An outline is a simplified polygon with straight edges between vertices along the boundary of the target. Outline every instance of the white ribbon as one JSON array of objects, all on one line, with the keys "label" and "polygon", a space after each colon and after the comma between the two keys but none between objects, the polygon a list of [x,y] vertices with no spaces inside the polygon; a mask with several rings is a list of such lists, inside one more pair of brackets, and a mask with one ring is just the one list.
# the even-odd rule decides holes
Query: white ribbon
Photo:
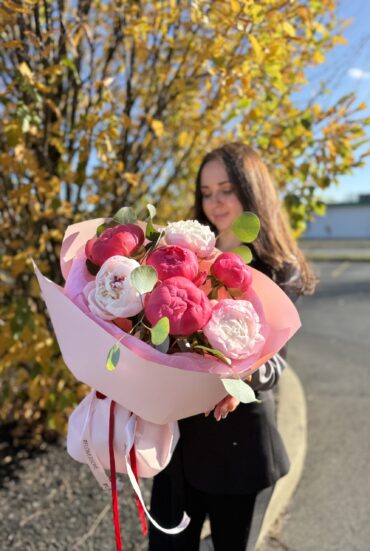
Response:
[{"label": "white ribbon", "polygon": [[147,517],[154,526],[161,531],[167,534],[177,534],[183,531],[188,526],[190,519],[188,515],[184,512],[181,522],[176,527],[167,529],[160,526],[150,514],[145,505],[140,488],[131,467],[129,454],[134,442],[134,438],[136,427],[136,415],[132,414],[125,428],[126,443],[125,446],[125,454],[126,470],[132,486],[144,510]]},{"label": "white ribbon", "polygon": [[[125,433],[124,454],[127,473],[132,486],[143,508],[146,515],[151,523],[159,530],[167,534],[177,534],[181,532],[188,526],[190,519],[188,515],[184,512],[181,522],[176,526],[172,528],[165,528],[159,525],[150,514],[146,507],[141,491],[131,467],[129,454],[131,449],[134,444],[134,440],[136,428],[136,415],[132,414],[129,419],[125,427]],[[93,448],[91,439],[90,426],[96,398],[94,393],[92,393],[87,415],[84,426],[82,435],[84,452],[89,466],[92,473],[101,487],[105,490],[110,490],[111,486],[110,481]]]}]

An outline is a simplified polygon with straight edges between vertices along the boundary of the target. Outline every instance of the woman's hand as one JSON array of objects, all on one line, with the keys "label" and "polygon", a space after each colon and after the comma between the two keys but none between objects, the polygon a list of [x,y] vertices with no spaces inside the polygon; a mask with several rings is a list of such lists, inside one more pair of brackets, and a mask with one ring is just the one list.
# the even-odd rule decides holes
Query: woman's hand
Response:
[{"label": "woman's hand", "polygon": [[[226,418],[229,412],[233,412],[241,402],[231,395],[228,395],[223,399],[215,406],[214,411],[214,416],[217,421],[219,421]],[[208,416],[210,412],[206,412],[205,415]]]},{"label": "woman's hand", "polygon": [[[233,412],[239,405],[240,401],[230,395],[228,395],[223,399],[215,406],[214,411],[214,416],[217,422],[226,418],[229,412]],[[250,382],[253,376],[249,376],[244,380]],[[206,418],[210,413],[210,410],[205,413]]]}]

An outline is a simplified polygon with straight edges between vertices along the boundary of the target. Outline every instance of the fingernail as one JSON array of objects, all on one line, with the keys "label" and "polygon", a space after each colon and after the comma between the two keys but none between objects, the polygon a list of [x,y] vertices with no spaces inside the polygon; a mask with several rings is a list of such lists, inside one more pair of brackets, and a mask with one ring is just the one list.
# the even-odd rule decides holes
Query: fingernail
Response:
[{"label": "fingernail", "polygon": [[228,414],[228,412],[226,412],[226,413],[222,415],[222,419],[226,419],[226,418]]},{"label": "fingernail", "polygon": [[216,416],[215,417],[216,421],[220,421],[221,419],[221,415],[220,414]]}]

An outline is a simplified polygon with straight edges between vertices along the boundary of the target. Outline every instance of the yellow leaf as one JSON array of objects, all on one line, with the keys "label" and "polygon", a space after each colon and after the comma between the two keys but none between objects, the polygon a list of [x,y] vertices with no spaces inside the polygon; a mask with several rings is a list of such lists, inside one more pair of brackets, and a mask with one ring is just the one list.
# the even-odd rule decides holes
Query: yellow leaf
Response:
[{"label": "yellow leaf", "polygon": [[122,122],[125,127],[130,128],[132,125],[130,117],[126,114],[123,113],[121,117],[122,118]]},{"label": "yellow leaf", "polygon": [[250,42],[255,54],[258,61],[261,62],[263,59],[263,54],[262,49],[257,39],[252,35],[250,35],[249,38]]},{"label": "yellow leaf", "polygon": [[325,60],[325,56],[319,51],[315,51],[313,55],[313,61],[314,59],[315,63],[320,64],[324,62]]},{"label": "yellow leaf", "polygon": [[312,107],[313,115],[314,113],[315,117],[317,117],[319,116],[321,112],[321,108],[319,104],[317,103],[315,103]]},{"label": "yellow leaf", "polygon": [[31,9],[24,7],[23,7],[16,3],[10,0],[3,0],[3,3],[4,7],[8,8],[12,11],[18,13],[30,15],[32,13]]},{"label": "yellow leaf", "polygon": [[297,8],[297,12],[301,19],[306,23],[310,21],[311,21],[312,18],[311,13],[307,7],[305,6],[300,6]]},{"label": "yellow leaf", "polygon": [[189,146],[189,141],[191,141],[191,138],[188,133],[189,132],[183,131],[178,135],[178,143],[181,148],[186,147],[188,144]]},{"label": "yellow leaf", "polygon": [[294,28],[289,22],[285,21],[283,23],[283,29],[286,34],[291,37],[295,37],[296,35],[295,29]]},{"label": "yellow leaf", "polygon": [[136,186],[138,185],[140,179],[140,175],[138,174],[133,173],[125,172],[123,176],[124,176],[125,180],[131,185],[135,187]]},{"label": "yellow leaf", "polygon": [[85,30],[83,26],[81,26],[73,37],[72,40],[74,47],[77,48],[81,40],[85,34]]},{"label": "yellow leaf", "polygon": [[151,126],[153,130],[157,137],[161,138],[164,132],[164,127],[162,122],[158,120],[154,120],[151,122]]},{"label": "yellow leaf", "polygon": [[348,44],[348,40],[345,37],[341,36],[334,36],[332,39],[333,43],[336,44],[346,45]]},{"label": "yellow leaf", "polygon": [[271,142],[276,148],[280,149],[284,149],[285,145],[284,141],[281,138],[277,137],[273,137],[271,140]]},{"label": "yellow leaf", "polygon": [[319,22],[315,22],[314,26],[315,30],[321,34],[325,34],[326,30],[324,26]]},{"label": "yellow leaf", "polygon": [[31,81],[33,80],[33,73],[27,64],[28,63],[22,62],[18,67],[18,69],[22,75],[23,76],[27,79]]},{"label": "yellow leaf", "polygon": [[334,142],[332,140],[328,140],[327,144],[330,152],[331,157],[336,157],[337,150],[336,149]]},{"label": "yellow leaf", "polygon": [[12,41],[5,42],[3,45],[4,48],[6,49],[21,48],[22,46],[22,42],[19,40],[10,40]]},{"label": "yellow leaf", "polygon": [[230,0],[230,4],[231,10],[233,13],[234,14],[238,14],[240,12],[241,8],[239,2],[236,0]]},{"label": "yellow leaf", "polygon": [[58,119],[60,119],[63,117],[59,108],[52,100],[48,99],[45,99],[46,103],[53,112],[54,112]]},{"label": "yellow leaf", "polygon": [[36,81],[34,85],[41,93],[45,94],[49,94],[53,92],[53,88],[38,81]]},{"label": "yellow leaf", "polygon": [[364,102],[362,102],[362,103],[358,105],[357,109],[358,111],[363,110],[365,110],[367,108],[367,104]]},{"label": "yellow leaf", "polygon": [[90,204],[96,204],[98,203],[100,198],[99,197],[98,195],[92,195],[88,197],[87,202]]}]

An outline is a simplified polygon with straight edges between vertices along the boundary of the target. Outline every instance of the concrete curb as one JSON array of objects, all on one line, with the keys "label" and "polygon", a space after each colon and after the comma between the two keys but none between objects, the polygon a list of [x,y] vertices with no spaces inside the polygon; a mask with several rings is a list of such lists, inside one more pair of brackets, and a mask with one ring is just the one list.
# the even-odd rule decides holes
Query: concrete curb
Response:
[{"label": "concrete curb", "polygon": [[330,252],[314,251],[305,251],[305,255],[308,260],[317,262],[324,261],[345,261],[362,262],[366,262],[370,261],[370,253],[363,253],[349,252],[349,253],[337,251]]},{"label": "concrete curb", "polygon": [[279,520],[286,509],[289,503],[302,475],[307,447],[307,435],[306,402],[302,384],[292,368],[287,366],[279,382],[279,396],[277,421],[279,430],[285,444],[291,464],[289,473],[277,483],[264,520],[257,543],[256,550],[261,550],[265,539],[278,528]]},{"label": "concrete curb", "polygon": [[[279,520],[286,509],[302,475],[307,446],[306,402],[302,385],[299,379],[291,367],[287,366],[279,382],[278,391],[278,402],[277,425],[287,450],[290,461],[290,469],[288,474],[277,483],[266,513],[256,546],[256,551],[262,551],[264,540],[278,528]],[[201,551],[211,551],[213,547],[209,538],[210,532],[209,520],[204,523],[201,536],[202,540]]]}]

